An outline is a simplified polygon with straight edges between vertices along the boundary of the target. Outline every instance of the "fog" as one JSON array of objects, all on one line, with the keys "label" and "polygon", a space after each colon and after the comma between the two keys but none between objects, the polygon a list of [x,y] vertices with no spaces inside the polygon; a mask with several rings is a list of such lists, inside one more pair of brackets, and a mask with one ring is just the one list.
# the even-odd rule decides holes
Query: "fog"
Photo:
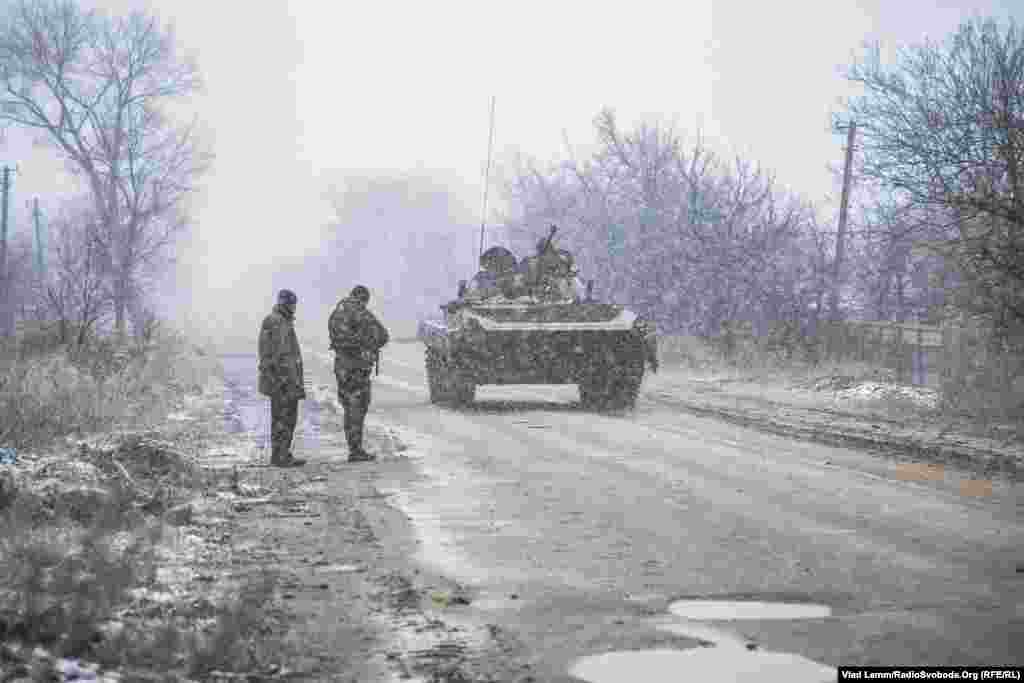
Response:
[{"label": "fog", "polygon": [[[490,97],[497,101],[488,244],[498,239],[502,208],[500,185],[520,156],[549,161],[584,152],[594,140],[592,120],[603,106],[614,107],[625,127],[646,119],[671,121],[684,132],[701,133],[711,147],[725,154],[738,153],[777,172],[779,182],[827,208],[838,194],[829,165],[840,161],[843,141],[829,131],[829,113],[848,90],[838,71],[867,38],[893,43],[942,36],[971,13],[1024,16],[1015,0],[967,0],[963,2],[847,0],[816,5],[797,0],[756,5],[737,0],[678,3],[632,2],[609,12],[588,3],[491,3],[468,9],[461,3],[249,3],[241,14],[236,4],[180,0],[147,3],[176,25],[179,41],[196,57],[206,80],[206,94],[183,105],[182,112],[200,117],[218,158],[193,206],[192,232],[178,244],[178,263],[158,293],[164,313],[219,338],[250,343],[278,288],[289,287],[299,293],[298,328],[313,343],[326,342],[326,319],[333,304],[359,281],[373,290],[371,305],[398,335],[412,332],[417,317],[437,309],[460,277],[470,277],[479,236]],[[5,163],[19,164],[11,210],[15,233],[31,229],[25,202],[39,195],[45,211],[54,211],[73,186],[48,151],[13,131],[4,139]],[[104,1],[103,6],[116,11],[138,3]]]},{"label": "fog", "polygon": [[458,198],[459,180],[439,172],[375,174],[364,172],[333,175],[323,195],[333,214],[313,243],[298,257],[273,262],[262,276],[274,289],[291,288],[300,296],[296,327],[309,336],[322,336],[326,342],[326,320],[336,304],[357,282],[372,290],[371,308],[387,321],[394,337],[415,335],[415,320],[437,313],[439,304],[454,297],[458,280],[475,271],[479,224]]}]

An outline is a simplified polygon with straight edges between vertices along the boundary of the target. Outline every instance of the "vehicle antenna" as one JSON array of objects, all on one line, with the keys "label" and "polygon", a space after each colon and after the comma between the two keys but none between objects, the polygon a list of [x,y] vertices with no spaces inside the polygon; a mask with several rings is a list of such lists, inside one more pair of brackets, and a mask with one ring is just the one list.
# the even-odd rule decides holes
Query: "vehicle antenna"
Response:
[{"label": "vehicle antenna", "polygon": [[495,96],[492,96],[490,114],[490,127],[486,168],[485,173],[481,217],[480,240],[477,262],[482,257],[484,238],[487,202],[489,189],[489,173],[491,162],[494,127]]}]

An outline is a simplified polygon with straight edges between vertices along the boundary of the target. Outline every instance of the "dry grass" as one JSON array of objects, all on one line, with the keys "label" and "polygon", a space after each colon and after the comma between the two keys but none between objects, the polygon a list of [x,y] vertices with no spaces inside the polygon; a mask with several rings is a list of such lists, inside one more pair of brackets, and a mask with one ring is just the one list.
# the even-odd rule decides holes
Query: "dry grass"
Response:
[{"label": "dry grass", "polygon": [[[78,657],[122,670],[129,680],[208,680],[212,671],[263,672],[281,649],[263,629],[275,577],[267,574],[246,584],[236,596],[199,614],[187,605],[144,618],[124,615],[134,588],[156,586],[156,551],[163,529],[162,513],[173,504],[195,493],[202,480],[157,435],[134,433],[107,447],[85,449],[42,458],[49,464],[32,473],[0,471],[0,644],[0,668],[36,680],[55,680],[53,657]],[[44,339],[17,340],[0,352],[0,446],[24,449],[54,444],[60,436],[151,425],[179,405],[184,393],[199,390],[218,369],[216,363],[176,334],[164,333],[147,346],[123,347],[102,341],[75,351],[55,347]],[[37,645],[46,649],[50,658],[45,662],[31,655]]]},{"label": "dry grass", "polygon": [[658,348],[659,358],[666,367],[682,368],[690,371],[723,377],[756,379],[791,375],[805,371],[809,372],[818,365],[812,361],[812,353],[802,345],[795,345],[792,349],[780,345],[779,336],[771,336],[761,340],[753,336],[732,334],[728,336],[708,339],[690,335],[667,335],[659,338]]},{"label": "dry grass", "polygon": [[977,368],[972,372],[945,378],[941,385],[941,407],[943,415],[953,423],[964,425],[974,433],[983,433],[1010,441],[1024,441],[1024,361],[1012,368]]},{"label": "dry grass", "polygon": [[266,628],[268,606],[276,588],[277,578],[272,572],[267,571],[245,585],[229,600],[215,607],[206,603],[199,607],[174,610],[124,629],[99,643],[92,650],[93,658],[106,668],[134,672],[162,671],[173,680],[187,679],[207,680],[216,672],[229,672],[261,677],[279,667],[282,645],[281,640]]},{"label": "dry grass", "polygon": [[[159,672],[167,680],[207,680],[211,672],[265,672],[275,665],[281,649],[278,639],[264,631],[268,605],[275,589],[276,577],[267,572],[246,583],[234,597],[217,606],[176,605],[158,614],[130,619],[120,614],[130,602],[132,588],[156,585],[156,548],[162,529],[158,517],[141,513],[138,496],[112,479],[106,496],[94,500],[93,512],[86,523],[51,500],[21,491],[0,515],[0,642],[19,643],[27,650],[42,645],[56,658],[73,657],[96,662],[106,669],[119,669],[137,674]],[[50,670],[36,662],[39,676]],[[33,666],[27,660],[20,665],[29,670]]]},{"label": "dry grass", "polygon": [[0,445],[25,448],[43,445],[58,436],[108,429],[114,424],[129,425],[147,424],[164,416],[185,392],[202,386],[217,367],[211,358],[201,355],[180,335],[165,333],[146,346],[119,346],[109,341],[98,341],[83,349],[52,348],[33,344],[27,352],[24,346],[9,345],[6,354],[0,356],[0,413],[6,417],[0,428]]},{"label": "dry grass", "polygon": [[658,354],[661,364],[667,367],[681,368],[693,371],[709,371],[721,363],[721,356],[708,345],[698,338],[693,336],[675,335],[670,336],[666,335],[658,338]]},{"label": "dry grass", "polygon": [[3,639],[42,644],[63,656],[82,656],[97,641],[102,623],[112,618],[114,609],[125,600],[126,591],[134,585],[153,576],[153,546],[159,538],[159,526],[148,525],[135,507],[135,493],[110,481],[89,500],[87,518],[80,515],[75,507],[64,504],[59,496],[36,491],[18,491],[0,515],[0,627]]}]

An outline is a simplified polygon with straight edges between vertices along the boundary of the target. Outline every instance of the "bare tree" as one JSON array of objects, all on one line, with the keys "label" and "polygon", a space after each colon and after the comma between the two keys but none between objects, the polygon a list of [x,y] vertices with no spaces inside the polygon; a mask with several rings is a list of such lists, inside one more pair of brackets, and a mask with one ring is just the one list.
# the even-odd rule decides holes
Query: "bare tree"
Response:
[{"label": "bare tree", "polygon": [[169,102],[195,94],[202,87],[196,64],[178,54],[173,29],[162,25],[156,16],[138,10],[120,18],[85,9],[75,0],[20,0],[10,6],[0,33],[0,121],[33,129],[54,147],[76,175],[83,178],[91,194],[97,219],[89,236],[99,245],[111,286],[117,331],[124,334],[126,310],[139,305],[146,276],[161,268],[173,238],[187,224],[187,199],[212,158],[196,137],[196,121],[181,126],[170,119],[164,108]]},{"label": "bare tree", "polygon": [[852,283],[850,304],[861,316],[877,320],[906,321],[919,320],[940,321],[951,303],[950,292],[962,284],[954,262],[942,254],[942,248],[955,234],[943,234],[930,212],[921,210],[894,193],[872,187],[872,195],[851,215],[857,229],[850,231],[850,251]]},{"label": "bare tree", "polygon": [[86,224],[95,218],[92,211],[75,211],[58,217],[52,224],[53,243],[51,248],[52,262],[48,278],[43,284],[43,295],[50,311],[57,321],[59,341],[63,344],[74,342],[79,347],[84,345],[95,326],[108,311],[111,300],[109,289],[103,277],[100,244],[91,238]]},{"label": "bare tree", "polygon": [[944,248],[944,255],[953,258],[975,291],[982,293],[982,311],[997,316],[1005,313],[1024,321],[1024,42],[1024,33],[1012,20],[1004,30],[992,19],[966,21],[943,42],[928,41],[901,50],[891,65],[883,64],[879,44],[869,45],[864,57],[848,68],[847,78],[863,87],[863,94],[849,99],[844,112],[835,118],[835,126],[851,119],[857,121],[861,135],[860,175],[896,192],[904,205],[929,219],[917,222],[919,240]]},{"label": "bare tree", "polygon": [[13,326],[19,317],[23,320],[31,315],[30,308],[37,282],[34,271],[33,255],[34,251],[32,241],[28,236],[21,234],[8,238],[6,268],[0,275],[0,291],[6,292],[10,324]]}]

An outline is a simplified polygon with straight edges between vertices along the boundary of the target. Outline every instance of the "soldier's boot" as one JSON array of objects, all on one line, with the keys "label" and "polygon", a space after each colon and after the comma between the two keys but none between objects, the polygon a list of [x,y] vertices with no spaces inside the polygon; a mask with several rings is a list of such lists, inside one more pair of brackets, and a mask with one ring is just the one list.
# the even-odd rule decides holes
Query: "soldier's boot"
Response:
[{"label": "soldier's boot", "polygon": [[270,462],[271,465],[277,467],[297,467],[305,464],[307,460],[294,458],[293,454],[289,451],[281,444],[275,444]]},{"label": "soldier's boot", "polygon": [[302,458],[296,458],[293,453],[289,451],[286,456],[285,460],[286,466],[291,467],[299,467],[305,465],[307,462],[307,460]]},{"label": "soldier's boot", "polygon": [[356,432],[358,431],[353,429],[346,435],[348,443],[349,451],[348,462],[368,462],[377,459],[374,455],[369,453],[362,448],[362,435]]},{"label": "soldier's boot", "polygon": [[348,458],[348,462],[370,462],[376,460],[376,456],[360,448],[356,450],[351,450]]}]

